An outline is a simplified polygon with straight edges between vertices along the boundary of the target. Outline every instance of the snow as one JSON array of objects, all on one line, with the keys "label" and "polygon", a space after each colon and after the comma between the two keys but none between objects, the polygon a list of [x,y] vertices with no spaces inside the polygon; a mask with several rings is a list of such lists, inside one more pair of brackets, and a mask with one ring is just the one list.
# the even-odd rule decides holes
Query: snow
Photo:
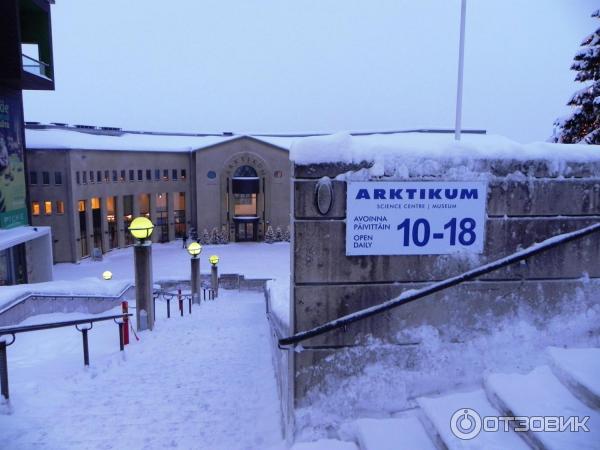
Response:
[{"label": "snow", "polygon": [[308,164],[340,162],[347,163],[373,162],[375,166],[371,169],[371,175],[383,175],[392,172],[401,177],[401,170],[415,172],[423,165],[445,166],[452,167],[467,165],[471,161],[480,159],[543,160],[557,162],[561,161],[582,162],[600,161],[600,152],[597,146],[542,143],[520,144],[505,137],[496,135],[463,134],[461,141],[455,141],[452,133],[414,133],[380,134],[361,136],[352,136],[347,133],[338,133],[333,135],[309,137],[295,141],[290,149],[290,159],[297,164],[304,165]]},{"label": "snow", "polygon": [[[111,321],[96,323],[89,333],[90,368],[83,368],[81,335],[72,327],[20,334],[13,345],[8,348],[8,357],[11,398],[10,404],[0,404],[0,424],[1,448],[14,450],[36,448],[63,449],[149,449],[168,448],[226,450],[284,449],[280,428],[279,404],[271,361],[268,326],[264,313],[263,293],[238,293],[221,289],[218,300],[195,306],[191,316],[166,318],[165,302],[158,302],[155,331],[139,333],[139,343],[131,334],[131,343],[124,353],[119,352],[117,326]],[[29,318],[23,324],[82,318],[83,314],[54,314]]]},{"label": "snow", "polygon": [[[290,257],[290,245],[285,241],[271,244],[257,243],[231,243],[224,245],[204,245],[202,249],[200,270],[204,274],[210,274],[209,256],[215,254],[219,256],[218,270],[220,275],[234,273],[243,274],[246,278],[289,279]],[[102,261],[93,261],[88,258],[77,264],[69,263],[62,263],[54,266],[54,280],[72,280],[84,277],[94,277],[101,278],[104,271],[108,270],[112,272],[114,280],[133,281],[135,277],[133,259],[133,246],[122,249],[116,249],[104,254]],[[153,275],[155,283],[163,280],[190,280],[190,256],[186,249],[182,247],[182,240],[162,244],[156,243],[152,245]]]},{"label": "snow", "polygon": [[290,307],[290,280],[288,276],[287,278],[279,278],[275,280],[269,280],[267,283],[267,288],[269,292],[270,310],[285,327],[289,329]]},{"label": "snow", "polygon": [[0,251],[22,243],[50,234],[51,227],[46,227],[40,226],[38,227],[22,226],[10,229],[0,229]]},{"label": "snow", "polygon": [[341,434],[345,437],[351,438],[359,443],[361,450],[435,450],[435,447],[427,435],[422,425],[416,417],[406,417],[402,418],[396,418],[374,419],[366,418],[357,420],[344,426]]},{"label": "snow", "polygon": [[551,359],[554,366],[562,373],[573,379],[573,381],[587,390],[593,396],[597,399],[600,399],[600,348],[571,348],[567,349],[555,347],[551,347],[547,351]]},{"label": "snow", "polygon": [[428,418],[434,426],[436,431],[449,449],[474,450],[503,450],[507,449],[516,450],[526,450],[531,448],[513,432],[507,432],[502,429],[496,432],[482,432],[476,437],[471,440],[462,440],[454,436],[448,424],[450,419],[456,411],[466,408],[474,409],[481,417],[501,415],[489,402],[484,391],[480,389],[475,391],[460,393],[456,393],[435,398],[420,397],[417,401]]},{"label": "snow", "polygon": [[485,381],[487,390],[491,391],[510,412],[509,414],[517,416],[561,416],[565,417],[578,416],[582,418],[589,415],[588,427],[590,432],[538,432],[534,435],[542,444],[544,448],[562,450],[567,448],[590,449],[600,449],[600,429],[593,425],[600,423],[600,414],[581,403],[566,389],[552,373],[549,367],[541,366],[527,374],[493,374],[487,377]]},{"label": "snow", "polygon": [[91,277],[67,281],[56,281],[39,283],[4,286],[0,289],[0,310],[16,301],[30,294],[59,295],[73,295],[91,297],[113,297],[118,296],[131,285],[128,280],[103,280],[100,275],[99,279]]},{"label": "snow", "polygon": [[358,450],[355,444],[350,442],[345,442],[336,440],[328,439],[323,439],[318,441],[303,443],[298,443],[292,446],[290,450]]},{"label": "snow", "polygon": [[[26,135],[27,149],[67,149],[128,151],[187,152],[205,148],[240,138],[245,135],[221,136],[193,136],[131,133],[123,132],[118,135],[98,134],[70,129],[62,129],[51,128],[47,129],[26,129]],[[292,138],[273,138],[253,137],[253,138],[287,150],[291,147]]]}]

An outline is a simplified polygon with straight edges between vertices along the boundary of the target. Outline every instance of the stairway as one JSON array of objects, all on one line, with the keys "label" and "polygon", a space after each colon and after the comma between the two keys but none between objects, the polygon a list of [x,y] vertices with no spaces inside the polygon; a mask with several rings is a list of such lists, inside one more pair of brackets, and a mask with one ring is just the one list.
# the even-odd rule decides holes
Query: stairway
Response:
[{"label": "stairway", "polygon": [[[548,365],[540,366],[526,374],[507,374],[495,373],[485,376],[482,388],[464,392],[456,392],[434,397],[422,397],[417,399],[418,408],[400,413],[392,417],[379,419],[364,418],[342,425],[338,431],[339,439],[295,444],[291,450],[519,450],[523,449],[574,450],[600,449],[600,348],[568,349],[551,347],[547,349]],[[585,424],[590,431],[514,431],[513,426],[505,429],[504,422],[494,418],[498,416],[538,416],[590,417]],[[474,413],[464,409],[471,409],[482,418],[488,416],[487,427],[498,425],[498,431],[477,431],[477,419]],[[454,414],[455,431],[463,436],[475,435],[472,439],[460,439],[454,435],[450,425]],[[541,427],[541,419],[530,423],[532,427]],[[559,426],[553,419],[546,419],[550,425]],[[457,430],[456,424],[464,426]]]}]

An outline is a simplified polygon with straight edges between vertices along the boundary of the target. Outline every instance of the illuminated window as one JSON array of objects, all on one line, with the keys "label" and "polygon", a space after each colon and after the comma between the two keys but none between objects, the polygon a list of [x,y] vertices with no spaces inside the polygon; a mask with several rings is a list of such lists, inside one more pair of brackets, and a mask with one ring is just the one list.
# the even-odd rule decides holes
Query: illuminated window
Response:
[{"label": "illuminated window", "polygon": [[96,197],[93,197],[91,200],[91,205],[92,209],[99,209],[100,207],[100,198]]},{"label": "illuminated window", "polygon": [[64,202],[59,200],[57,201],[56,202],[56,214],[64,214]]},{"label": "illuminated window", "polygon": [[32,211],[32,215],[35,216],[39,216],[40,214],[40,203],[36,201],[34,201],[33,200],[31,209]]},{"label": "illuminated window", "polygon": [[86,201],[84,200],[79,200],[78,203],[78,212],[85,212],[86,210]]},{"label": "illuminated window", "polygon": [[52,213],[52,202],[50,201],[45,201],[44,203],[44,207],[45,215],[51,215]]}]

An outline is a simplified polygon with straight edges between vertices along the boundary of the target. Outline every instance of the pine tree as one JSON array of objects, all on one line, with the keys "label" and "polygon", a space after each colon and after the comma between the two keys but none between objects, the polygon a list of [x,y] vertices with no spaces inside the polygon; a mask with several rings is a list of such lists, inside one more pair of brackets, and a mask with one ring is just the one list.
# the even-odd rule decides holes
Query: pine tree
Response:
[{"label": "pine tree", "polygon": [[286,229],[283,236],[285,242],[290,242],[291,237],[290,226],[289,224],[286,228]]},{"label": "pine tree", "polygon": [[[560,143],[600,144],[600,27],[595,32],[585,38],[581,44],[582,48],[576,55],[571,69],[578,72],[574,80],[587,84],[573,95],[568,105],[574,107],[574,111],[571,115],[564,118],[557,119],[554,124],[555,130],[552,141]],[[600,18],[600,10],[593,12],[592,17]]]},{"label": "pine tree", "polygon": [[273,243],[274,243],[275,235],[273,229],[271,225],[269,225],[265,234],[265,242],[270,244]]},{"label": "pine tree", "polygon": [[221,229],[221,243],[224,244],[228,244],[229,242],[229,235],[228,230],[226,225],[223,225]]},{"label": "pine tree", "polygon": [[201,237],[200,238],[200,242],[202,245],[206,245],[210,244],[210,236],[208,230],[205,228],[202,233]]},{"label": "pine tree", "polygon": [[276,229],[274,238],[275,242],[282,242],[283,240],[283,234],[282,230],[280,226],[279,225]]},{"label": "pine tree", "polygon": [[210,239],[210,244],[215,245],[219,244],[219,232],[217,228],[215,227],[214,227],[211,232]]}]

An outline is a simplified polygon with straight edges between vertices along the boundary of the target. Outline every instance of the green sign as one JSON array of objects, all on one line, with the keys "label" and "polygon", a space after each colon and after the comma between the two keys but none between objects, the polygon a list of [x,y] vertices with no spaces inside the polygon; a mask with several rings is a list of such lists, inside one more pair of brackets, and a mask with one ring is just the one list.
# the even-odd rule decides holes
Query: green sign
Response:
[{"label": "green sign", "polygon": [[24,167],[24,152],[22,136],[22,106],[20,92],[6,89],[0,87],[0,228],[11,228],[22,225],[27,225],[26,194],[26,189]]}]

